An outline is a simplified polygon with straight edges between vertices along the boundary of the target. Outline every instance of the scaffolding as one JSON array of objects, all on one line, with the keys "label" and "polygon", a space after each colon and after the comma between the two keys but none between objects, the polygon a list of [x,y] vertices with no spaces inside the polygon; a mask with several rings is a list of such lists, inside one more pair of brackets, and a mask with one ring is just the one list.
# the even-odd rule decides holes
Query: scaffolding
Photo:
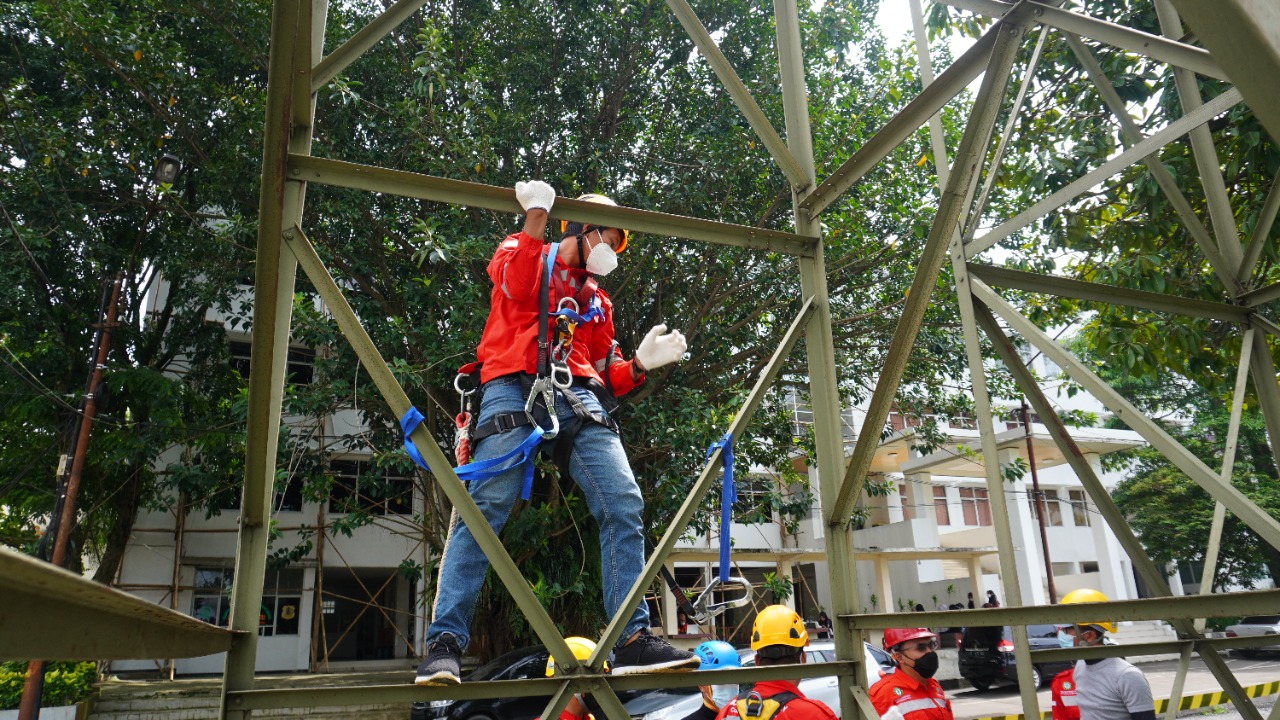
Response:
[{"label": "scaffolding", "polygon": [[[860,647],[866,631],[908,625],[1012,625],[1025,717],[1039,716],[1025,627],[1029,623],[1087,622],[1101,610],[1115,620],[1168,619],[1179,633],[1177,642],[1036,652],[1036,660],[1180,653],[1177,696],[1192,653],[1197,651],[1248,720],[1261,717],[1217,651],[1268,644],[1265,638],[1205,639],[1202,617],[1280,612],[1280,590],[1172,598],[1162,570],[1152,562],[1015,349],[1010,329],[1044,353],[1219,502],[1208,557],[1216,558],[1225,511],[1230,511],[1273,547],[1280,548],[1280,524],[1229,483],[1247,381],[1252,376],[1273,448],[1280,447],[1280,392],[1267,335],[1280,336],[1280,328],[1257,310],[1280,295],[1278,285],[1259,287],[1253,273],[1280,207],[1280,181],[1273,185],[1251,238],[1240,239],[1206,123],[1244,100],[1275,140],[1280,139],[1280,97],[1271,86],[1280,72],[1280,10],[1266,0],[1154,0],[1163,35],[1141,32],[1039,1],[940,0],[995,20],[979,40],[943,72],[933,78],[919,0],[910,0],[925,89],[821,183],[815,173],[796,0],[774,0],[786,140],[779,135],[685,0],[666,2],[792,187],[794,232],[766,230],[630,208],[558,199],[555,216],[641,232],[785,254],[798,260],[801,308],[729,428],[738,439],[800,337],[805,338],[816,442],[816,463],[838,660],[832,663],[722,671],[727,683],[837,675],[843,718],[872,717]],[[601,675],[601,663],[717,477],[721,451],[714,453],[587,662],[576,660],[433,440],[419,427],[412,438],[560,671],[554,679],[427,688],[404,685],[357,688],[254,690],[259,605],[265,568],[294,283],[299,268],[308,275],[395,415],[412,407],[301,228],[306,189],[313,183],[519,213],[513,190],[310,156],[317,91],[426,2],[400,0],[328,55],[323,54],[327,0],[275,0],[273,11],[259,216],[247,455],[230,628],[223,630],[6,551],[0,552],[0,584],[7,598],[0,622],[4,636],[49,658],[131,658],[186,657],[227,651],[221,716],[236,720],[268,708],[525,695],[550,696],[543,717],[556,717],[573,693],[591,693],[611,717],[626,717],[615,691],[697,684],[689,675]],[[984,458],[998,457],[979,333],[988,338],[1064,454],[1155,598],[1088,606],[1025,606],[1016,576],[1007,501],[997,462],[985,462],[1006,608],[898,614],[858,614],[851,510],[862,492],[878,442],[942,266],[949,260],[953,271]],[[820,218],[821,214],[906,139],[925,125],[929,127],[941,197],[863,426],[849,461],[844,456]],[[998,294],[994,286],[1224,320],[1240,327],[1243,339],[1223,468],[1210,469]],[[1144,161],[1228,293],[1220,302],[1193,300],[982,265],[979,255],[1118,171]],[[1062,35],[1121,124],[1126,149],[1103,165],[981,236],[978,223],[1009,133],[990,148],[1021,50],[1036,29],[1039,36],[1010,117],[1018,113],[1047,33]],[[1144,137],[1082,37],[1173,65],[1184,116]],[[1154,153],[1185,134],[1191,138],[1214,232],[1204,226]],[[938,113],[981,75],[959,146],[950,165]],[[1235,81],[1235,87],[1205,102],[1194,83],[1196,75]],[[1204,48],[1189,43],[1177,11],[1181,12]],[[54,636],[38,628],[62,627]]]}]

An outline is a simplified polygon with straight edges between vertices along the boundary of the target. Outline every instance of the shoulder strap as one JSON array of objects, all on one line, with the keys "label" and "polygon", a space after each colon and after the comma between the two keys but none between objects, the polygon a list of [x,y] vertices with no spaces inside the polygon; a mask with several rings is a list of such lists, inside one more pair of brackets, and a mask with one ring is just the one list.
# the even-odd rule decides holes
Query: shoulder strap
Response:
[{"label": "shoulder strap", "polygon": [[768,720],[774,716],[791,700],[796,699],[800,696],[787,690],[767,697],[762,697],[752,689],[739,695],[736,703],[739,716],[743,718],[750,718],[754,720]]},{"label": "shoulder strap", "polygon": [[547,252],[543,257],[543,266],[540,279],[539,294],[539,321],[541,325],[538,336],[537,373],[540,377],[550,377],[550,347],[552,330],[550,321],[549,298],[552,271],[554,267],[555,256],[558,252],[559,241],[550,244]]}]

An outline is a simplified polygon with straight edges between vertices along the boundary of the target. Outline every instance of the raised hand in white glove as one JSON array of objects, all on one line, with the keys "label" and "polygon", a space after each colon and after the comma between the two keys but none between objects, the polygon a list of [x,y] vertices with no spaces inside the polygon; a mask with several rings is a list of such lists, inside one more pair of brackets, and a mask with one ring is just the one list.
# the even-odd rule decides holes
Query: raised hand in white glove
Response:
[{"label": "raised hand in white glove", "polygon": [[527,211],[537,208],[549,212],[553,205],[556,194],[554,189],[548,183],[538,180],[533,180],[528,182],[517,182],[515,186],[516,197],[522,208]]},{"label": "raised hand in white glove", "polygon": [[663,324],[658,324],[649,331],[641,342],[635,353],[635,361],[639,365],[638,370],[642,373],[659,368],[670,363],[680,361],[687,349],[687,343],[685,337],[678,331],[667,332],[667,326]]}]

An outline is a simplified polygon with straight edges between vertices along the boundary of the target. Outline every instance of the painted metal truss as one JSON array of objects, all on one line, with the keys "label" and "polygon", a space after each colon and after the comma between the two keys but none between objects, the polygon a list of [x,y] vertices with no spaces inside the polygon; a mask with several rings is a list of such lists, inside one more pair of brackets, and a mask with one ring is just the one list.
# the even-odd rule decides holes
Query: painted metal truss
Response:
[{"label": "painted metal truss", "polygon": [[[873,717],[861,668],[863,631],[907,623],[898,614],[858,615],[851,512],[864,487],[876,446],[944,261],[954,274],[984,456],[997,457],[979,333],[984,334],[1032,403],[1150,589],[1170,595],[1163,571],[1152,562],[1013,347],[1010,329],[1047,355],[1220,502],[1206,570],[1210,578],[1227,509],[1273,546],[1280,547],[1280,524],[1232,487],[1229,481],[1247,379],[1252,376],[1274,448],[1280,440],[1280,388],[1266,337],[1280,329],[1257,309],[1280,296],[1280,287],[1258,287],[1252,277],[1280,206],[1280,181],[1271,189],[1258,225],[1247,240],[1236,229],[1206,123],[1245,99],[1273,137],[1280,138],[1276,96],[1270,85],[1280,68],[1277,10],[1265,0],[1224,0],[1210,9],[1194,0],[1155,0],[1163,33],[1158,36],[1098,20],[1045,1],[940,0],[996,20],[983,36],[935,80],[925,46],[918,46],[926,88],[827,178],[816,178],[796,0],[774,0],[785,122],[784,142],[685,0],[667,0],[669,6],[792,187],[796,224],[791,234],[637,209],[558,200],[554,211],[582,221],[796,256],[803,305],[730,427],[735,438],[741,434],[800,337],[805,336],[816,434],[817,463],[838,659],[832,664],[735,670],[725,677],[734,681],[836,675],[844,718]],[[122,646],[116,657],[183,657],[227,649],[222,716],[239,720],[262,708],[522,694],[550,697],[542,717],[556,717],[575,692],[591,692],[611,716],[626,717],[615,690],[697,684],[696,676],[650,675],[614,677],[598,673],[602,661],[716,479],[722,457],[712,456],[588,661],[576,660],[438,447],[421,428],[414,436],[434,475],[560,670],[560,677],[512,684],[471,683],[455,688],[382,687],[287,690],[253,690],[259,604],[264,574],[293,289],[299,267],[317,289],[393,412],[402,415],[411,405],[300,226],[307,185],[315,183],[520,213],[513,190],[310,156],[317,91],[426,2],[400,0],[326,57],[322,55],[327,0],[275,0],[273,12],[257,253],[248,443],[230,630],[217,630],[160,607],[136,622],[123,612],[127,599],[80,594],[97,643],[46,649],[48,657],[107,657],[97,650],[146,626],[146,641]],[[844,458],[820,216],[904,140],[929,125],[942,195],[851,460]],[[997,286],[1217,319],[1239,325],[1244,339],[1223,468],[1208,468],[994,291]],[[1004,269],[978,262],[983,252],[1075,199],[1099,182],[1140,161],[1145,163],[1228,292],[1220,301],[1192,300]],[[1011,112],[1021,107],[1047,33],[1064,37],[1120,123],[1126,149],[1080,179],[979,236],[975,232],[1006,147],[1011,122],[991,148],[1021,49],[1033,33],[1039,37]],[[1280,592],[1116,602],[1079,611],[1078,606],[1024,607],[1013,567],[1013,541],[997,462],[986,466],[1007,608],[912,615],[910,624],[1013,624],[1084,621],[1101,610],[1118,619],[1162,618],[1174,623],[1180,641],[1122,648],[1126,654],[1181,652],[1184,663],[1196,650],[1249,720],[1259,715],[1217,653],[1223,648],[1262,644],[1261,639],[1205,640],[1201,618],[1216,615],[1280,611]],[[1165,128],[1143,136],[1081,37],[1174,66],[1185,115]],[[1210,216],[1206,227],[1157,157],[1162,146],[1189,135]],[[0,588],[26,588],[32,614],[55,583],[67,593],[85,581],[0,555],[0,563],[22,571],[0,572]],[[981,74],[959,147],[945,148],[938,114]],[[1016,649],[1025,716],[1040,715],[1031,683],[1025,629],[1019,628]],[[1206,102],[1198,94],[1195,75],[1238,81],[1237,86]],[[1188,43],[1177,12],[1181,9],[1207,49]],[[918,41],[924,37],[919,0],[911,0]],[[1053,655],[1077,657],[1111,651],[1051,650]]]}]

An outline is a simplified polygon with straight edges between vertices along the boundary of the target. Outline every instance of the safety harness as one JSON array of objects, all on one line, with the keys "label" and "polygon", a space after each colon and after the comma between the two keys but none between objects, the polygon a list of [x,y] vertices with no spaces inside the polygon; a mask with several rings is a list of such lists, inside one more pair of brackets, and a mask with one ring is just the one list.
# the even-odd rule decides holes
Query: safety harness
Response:
[{"label": "safety harness", "polygon": [[740,717],[758,720],[768,720],[778,713],[787,703],[800,697],[795,693],[784,691],[764,698],[757,691],[751,690],[741,693],[736,700],[737,709]]},{"label": "safety harness", "polygon": [[[455,418],[456,429],[455,452],[459,465],[455,470],[464,482],[487,479],[521,465],[526,468],[521,498],[527,500],[531,495],[535,454],[549,448],[542,443],[555,440],[550,446],[552,459],[566,476],[574,440],[585,422],[593,422],[618,433],[618,424],[609,415],[590,411],[572,389],[575,385],[587,388],[596,394],[606,412],[616,407],[616,401],[605,385],[591,378],[574,378],[568,365],[575,330],[579,324],[600,321],[604,317],[596,281],[589,277],[576,295],[562,297],[555,312],[550,311],[552,276],[559,243],[555,241],[544,256],[539,288],[539,316],[542,324],[538,337],[536,375],[520,374],[525,404],[523,411],[502,413],[477,426],[483,391],[479,381],[482,362],[472,362],[459,369],[454,385],[460,396],[460,412]],[[513,450],[501,456],[478,462],[470,462],[472,449],[481,439],[527,426],[531,428],[524,441]],[[575,417],[562,426],[554,409],[557,392],[569,405]],[[405,424],[417,410],[411,409],[402,420],[407,451],[413,445],[408,437],[416,423]]]}]

